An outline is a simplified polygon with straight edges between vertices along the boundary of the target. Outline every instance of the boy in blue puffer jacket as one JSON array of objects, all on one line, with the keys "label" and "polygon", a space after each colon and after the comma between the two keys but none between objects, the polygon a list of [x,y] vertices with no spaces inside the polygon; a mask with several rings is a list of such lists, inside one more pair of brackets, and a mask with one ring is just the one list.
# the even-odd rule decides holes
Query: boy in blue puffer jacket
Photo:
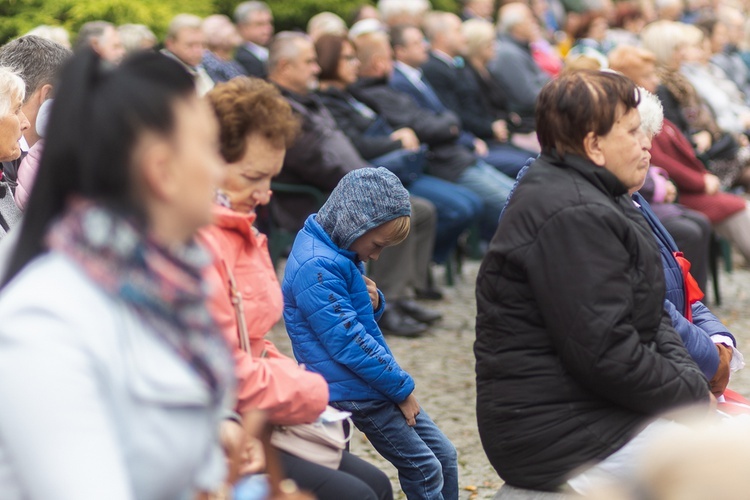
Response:
[{"label": "boy in blue puffer jacket", "polygon": [[396,176],[385,168],[362,168],[345,175],[318,213],[310,216],[297,236],[287,263],[282,288],[284,299],[284,318],[296,358],[310,370],[322,374],[328,382],[332,406],[351,413],[354,424],[365,434],[376,449],[398,469],[401,486],[408,499],[440,499],[453,500],[459,498],[456,449],[419,405],[414,395],[414,380],[396,362],[377,324],[385,308],[384,298],[373,281],[364,275],[364,262],[377,259],[383,248],[400,243],[408,235],[410,210],[409,194]]}]

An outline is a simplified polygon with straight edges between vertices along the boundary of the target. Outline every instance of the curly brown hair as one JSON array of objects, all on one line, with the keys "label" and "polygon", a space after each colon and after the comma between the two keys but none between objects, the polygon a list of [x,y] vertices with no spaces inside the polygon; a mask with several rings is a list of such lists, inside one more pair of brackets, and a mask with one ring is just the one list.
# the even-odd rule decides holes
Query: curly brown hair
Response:
[{"label": "curly brown hair", "polygon": [[216,85],[207,95],[208,101],[211,105],[218,119],[220,127],[220,152],[226,162],[236,162],[246,153],[248,135],[261,134],[277,148],[289,148],[294,141],[300,128],[299,119],[294,116],[291,107],[275,86],[260,79],[248,77],[237,77],[227,82]]}]

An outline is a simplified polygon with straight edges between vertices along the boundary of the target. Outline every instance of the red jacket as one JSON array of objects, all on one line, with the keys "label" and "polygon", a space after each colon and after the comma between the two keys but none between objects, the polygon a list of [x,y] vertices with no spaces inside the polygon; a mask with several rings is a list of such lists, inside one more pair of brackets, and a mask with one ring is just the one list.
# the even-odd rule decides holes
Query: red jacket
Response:
[{"label": "red jacket", "polygon": [[[266,411],[273,424],[294,424],[314,421],[325,408],[328,401],[328,386],[322,376],[303,369],[292,359],[280,353],[264,335],[280,320],[283,307],[281,290],[267,248],[267,239],[252,226],[256,214],[244,214],[216,205],[214,212],[214,224],[199,231],[199,239],[215,258],[214,265],[209,268],[206,279],[213,287],[209,307],[233,352],[237,382],[237,411],[241,413],[257,408]],[[230,298],[230,288],[226,268],[231,270],[241,294],[251,353],[247,353],[240,348],[236,313]]]},{"label": "red jacket", "polygon": [[723,192],[719,192],[713,195],[705,194],[705,188],[704,175],[708,172],[702,162],[696,157],[692,146],[676,125],[665,119],[661,133],[653,139],[651,151],[652,158],[651,163],[666,170],[679,191],[679,201],[682,205],[702,213],[708,217],[713,224],[720,223],[728,217],[745,209],[746,203],[742,197]]}]

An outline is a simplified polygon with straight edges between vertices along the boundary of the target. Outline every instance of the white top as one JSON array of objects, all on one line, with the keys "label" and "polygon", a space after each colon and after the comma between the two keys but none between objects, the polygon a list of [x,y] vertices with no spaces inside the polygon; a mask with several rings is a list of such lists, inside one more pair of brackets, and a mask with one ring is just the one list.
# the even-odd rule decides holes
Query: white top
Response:
[{"label": "white top", "polygon": [[0,496],[4,500],[151,500],[192,498],[193,490],[218,486],[224,475],[224,461],[218,443],[219,408],[211,404],[208,388],[186,362],[151,332],[137,316],[91,281],[73,262],[60,254],[51,253],[34,260],[0,294]]}]

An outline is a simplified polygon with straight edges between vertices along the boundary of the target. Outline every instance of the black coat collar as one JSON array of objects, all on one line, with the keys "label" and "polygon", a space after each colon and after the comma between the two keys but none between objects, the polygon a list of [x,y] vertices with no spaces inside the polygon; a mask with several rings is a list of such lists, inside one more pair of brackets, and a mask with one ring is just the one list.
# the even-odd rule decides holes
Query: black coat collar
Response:
[{"label": "black coat collar", "polygon": [[617,177],[605,168],[595,164],[587,158],[572,154],[559,155],[556,151],[541,154],[540,159],[550,164],[560,168],[571,168],[579,173],[590,182],[604,192],[613,197],[617,197],[627,193],[628,189]]}]

